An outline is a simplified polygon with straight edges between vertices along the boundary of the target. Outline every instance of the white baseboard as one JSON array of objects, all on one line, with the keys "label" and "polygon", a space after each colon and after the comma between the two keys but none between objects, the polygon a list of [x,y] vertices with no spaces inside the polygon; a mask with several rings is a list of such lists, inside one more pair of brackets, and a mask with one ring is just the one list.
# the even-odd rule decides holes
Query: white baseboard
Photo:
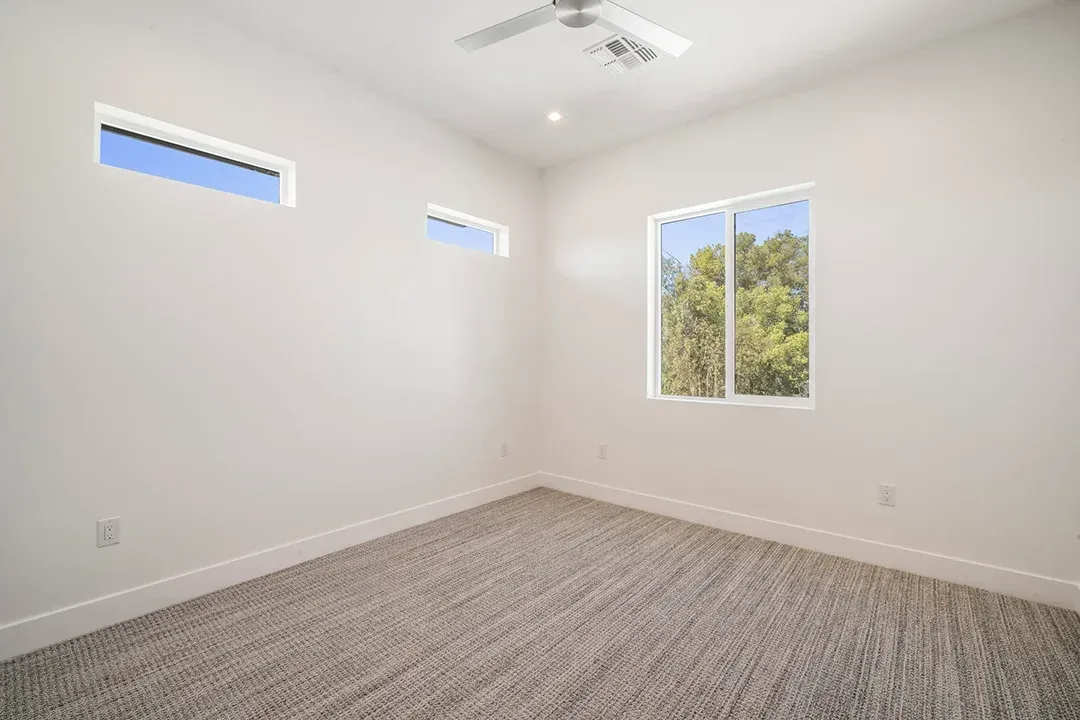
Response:
[{"label": "white baseboard", "polygon": [[0,661],[108,626],[318,557],[401,530],[519,493],[539,485],[538,474],[530,474],[364,521],[275,547],[35,616],[0,626]]},{"label": "white baseboard", "polygon": [[0,661],[123,621],[373,539],[543,485],[561,491],[856,560],[1080,611],[1080,585],[1072,582],[780,522],[543,472],[523,476],[357,523],[300,540],[0,626]]},{"label": "white baseboard", "polygon": [[824,531],[577,479],[541,471],[539,478],[540,485],[569,493],[726,530],[937,579],[953,582],[1028,600],[1080,611],[1080,586],[1073,582]]}]

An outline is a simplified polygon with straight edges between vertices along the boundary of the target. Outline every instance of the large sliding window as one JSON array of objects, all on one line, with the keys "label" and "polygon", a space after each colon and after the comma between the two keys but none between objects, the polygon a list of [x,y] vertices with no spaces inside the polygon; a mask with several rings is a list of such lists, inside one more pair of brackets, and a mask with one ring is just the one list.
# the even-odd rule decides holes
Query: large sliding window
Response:
[{"label": "large sliding window", "polygon": [[813,320],[811,184],[657,215],[649,218],[650,272],[649,397],[795,407],[813,407]]}]

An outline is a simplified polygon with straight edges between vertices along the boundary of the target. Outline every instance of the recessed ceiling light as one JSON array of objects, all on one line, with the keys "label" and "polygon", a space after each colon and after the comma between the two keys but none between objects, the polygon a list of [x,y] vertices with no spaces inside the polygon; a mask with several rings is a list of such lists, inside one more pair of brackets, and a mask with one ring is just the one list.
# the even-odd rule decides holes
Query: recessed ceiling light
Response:
[{"label": "recessed ceiling light", "polygon": [[552,122],[558,122],[562,120],[564,116],[560,112],[556,111],[552,111],[547,115],[547,119]]}]

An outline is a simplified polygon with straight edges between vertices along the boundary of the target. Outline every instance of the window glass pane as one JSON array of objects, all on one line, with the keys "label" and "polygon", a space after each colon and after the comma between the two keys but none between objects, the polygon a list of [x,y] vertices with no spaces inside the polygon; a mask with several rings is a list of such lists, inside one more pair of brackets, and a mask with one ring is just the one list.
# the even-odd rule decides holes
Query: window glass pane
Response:
[{"label": "window glass pane", "polygon": [[261,171],[178,147],[119,132],[103,126],[100,137],[100,161],[104,164],[275,203],[280,202],[280,176]]},{"label": "window glass pane", "polygon": [[660,229],[661,273],[661,395],[721,398],[725,396],[725,214],[718,213],[661,224]]},{"label": "window glass pane", "polygon": [[736,394],[778,397],[809,397],[809,201],[802,201],[735,214],[735,279],[736,291],[735,320],[735,376]]},{"label": "window glass pane", "polygon": [[427,221],[427,235],[429,239],[491,254],[495,252],[495,236],[493,232],[428,216]]}]

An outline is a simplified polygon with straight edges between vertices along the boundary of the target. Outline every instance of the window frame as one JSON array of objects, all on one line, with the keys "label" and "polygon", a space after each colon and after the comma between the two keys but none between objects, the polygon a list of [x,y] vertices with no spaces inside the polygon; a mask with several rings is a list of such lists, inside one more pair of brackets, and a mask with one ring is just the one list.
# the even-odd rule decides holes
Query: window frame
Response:
[{"label": "window frame", "polygon": [[[292,161],[234,143],[102,103],[94,102],[95,113],[93,157],[95,163],[101,164],[101,134],[104,127],[117,129],[123,134],[130,134],[144,138],[148,141],[173,146],[180,151],[189,150],[194,153],[234,164],[249,166],[255,171],[262,170],[276,174],[279,179],[279,204],[288,207],[296,207],[296,164]],[[245,197],[249,197],[238,193],[229,193]]]},{"label": "window frame", "polygon": [[[815,183],[811,182],[651,215],[647,218],[648,287],[647,399],[780,408],[814,409],[816,401],[815,319],[816,311],[816,292],[815,269],[816,241],[813,193]],[[808,201],[808,256],[809,396],[805,398],[744,395],[735,393],[735,216],[739,213],[804,201]],[[725,213],[725,334],[724,339],[725,361],[725,398],[666,395],[661,393],[661,276],[661,226],[666,223],[721,213]]]},{"label": "window frame", "polygon": [[[429,202],[427,206],[425,221],[429,218],[460,226],[462,225],[493,234],[493,244],[492,251],[485,254],[507,258],[510,258],[510,230],[508,226],[503,225]],[[449,243],[439,243],[465,249],[469,249]],[[440,242],[435,240],[428,238],[432,242]],[[425,227],[425,238],[427,237]]]}]

